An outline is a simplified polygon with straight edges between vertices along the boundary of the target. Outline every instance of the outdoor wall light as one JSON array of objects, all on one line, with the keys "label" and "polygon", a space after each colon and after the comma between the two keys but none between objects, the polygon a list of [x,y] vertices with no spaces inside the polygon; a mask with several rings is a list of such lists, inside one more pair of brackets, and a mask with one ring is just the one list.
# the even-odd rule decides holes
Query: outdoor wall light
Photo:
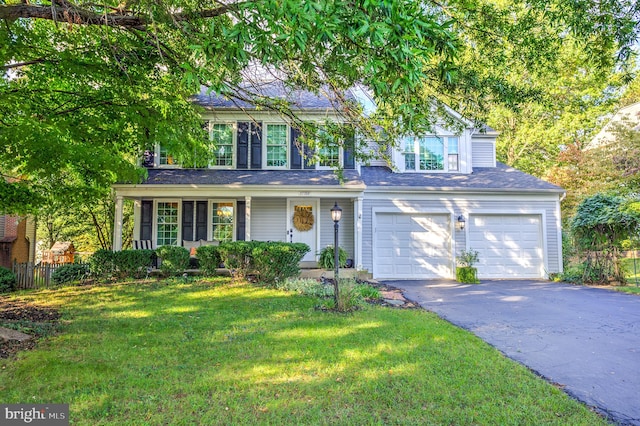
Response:
[{"label": "outdoor wall light", "polygon": [[466,223],[465,219],[463,215],[459,215],[457,218],[457,221],[458,229],[462,231],[463,230],[465,229],[465,225]]}]

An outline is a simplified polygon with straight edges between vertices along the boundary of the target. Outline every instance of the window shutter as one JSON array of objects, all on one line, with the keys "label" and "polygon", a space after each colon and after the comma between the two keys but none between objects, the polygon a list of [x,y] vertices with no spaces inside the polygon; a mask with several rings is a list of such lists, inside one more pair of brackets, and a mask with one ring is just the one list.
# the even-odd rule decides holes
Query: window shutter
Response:
[{"label": "window shutter", "polygon": [[189,201],[187,202],[183,202],[182,207],[182,236],[183,240],[193,241],[194,229],[194,219],[193,215],[194,209],[194,202]]},{"label": "window shutter", "polygon": [[246,202],[244,201],[238,201],[236,205],[236,240],[240,241],[244,241],[246,236],[246,216],[245,218]]},{"label": "window shutter", "polygon": [[141,219],[140,236],[140,240],[152,240],[153,222],[153,201],[149,200],[143,200],[141,203]]},{"label": "window shutter", "polygon": [[300,149],[296,143],[300,133],[298,129],[292,127],[291,130],[291,138],[290,136],[291,142],[290,146],[291,156],[291,169],[302,169],[302,157]]},{"label": "window shutter", "polygon": [[343,164],[344,169],[355,169],[355,155],[354,157],[355,141],[353,136],[344,141],[344,166]]},{"label": "window shutter", "polygon": [[208,216],[207,218],[208,208],[207,201],[196,201],[196,213],[195,236],[194,240],[208,240],[207,232]]},{"label": "window shutter", "polygon": [[313,157],[314,156],[314,152],[309,146],[305,144],[303,148],[305,154],[304,165],[304,169],[315,169],[316,165],[315,161]]},{"label": "window shutter", "polygon": [[238,122],[237,125],[238,130],[237,139],[237,169],[248,169],[249,138],[250,122]]},{"label": "window shutter", "polygon": [[251,169],[262,169],[262,127],[260,123],[251,122]]},{"label": "window shutter", "polygon": [[155,152],[152,150],[145,150],[143,155],[142,166],[146,168],[153,168],[155,165]]}]

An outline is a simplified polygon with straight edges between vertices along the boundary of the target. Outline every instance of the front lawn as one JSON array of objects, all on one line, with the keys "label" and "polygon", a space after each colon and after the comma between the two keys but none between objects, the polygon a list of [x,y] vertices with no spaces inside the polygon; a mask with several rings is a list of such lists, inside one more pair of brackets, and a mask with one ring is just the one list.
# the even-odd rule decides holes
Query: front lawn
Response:
[{"label": "front lawn", "polygon": [[317,299],[248,285],[234,285],[221,278],[204,282],[158,282],[85,287],[73,287],[19,294],[18,298],[63,310],[61,333],[42,342],[36,350],[21,353],[17,359],[0,361],[0,400],[4,403],[70,403],[72,424],[356,424],[532,424],[585,425],[606,424],[600,417],[469,333],[459,329],[425,311],[370,307],[346,315],[316,310]]}]

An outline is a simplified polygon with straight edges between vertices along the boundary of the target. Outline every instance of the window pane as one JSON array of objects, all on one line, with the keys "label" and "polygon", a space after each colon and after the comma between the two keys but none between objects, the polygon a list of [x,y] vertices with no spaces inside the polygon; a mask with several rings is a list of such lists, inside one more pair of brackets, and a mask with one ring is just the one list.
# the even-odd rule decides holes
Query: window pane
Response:
[{"label": "window pane", "polygon": [[223,242],[229,241],[233,241],[234,215],[234,208],[233,203],[212,203],[213,214],[212,218],[213,230],[213,239]]},{"label": "window pane", "polygon": [[319,163],[320,166],[335,167],[339,167],[339,147],[335,146],[320,148],[320,155],[321,159]]},{"label": "window pane", "polygon": [[165,147],[164,149],[161,145],[159,152],[159,165],[173,165],[174,163],[174,159],[173,155],[169,154],[168,150]]},{"label": "window pane", "polygon": [[434,137],[420,138],[420,170],[444,170],[444,144],[441,138]]},{"label": "window pane", "polygon": [[458,171],[458,154],[449,154],[448,157],[448,170],[451,171]]},{"label": "window pane", "polygon": [[406,153],[415,153],[415,138],[412,136],[408,136],[403,138],[403,152]]},{"label": "window pane", "polygon": [[156,243],[158,247],[164,245],[178,245],[178,203],[172,202],[174,203],[159,202],[157,205],[157,239]]},{"label": "window pane", "polygon": [[456,137],[449,137],[448,140],[448,153],[451,154],[458,154],[458,138]]},{"label": "window pane", "polygon": [[409,154],[404,154],[405,162],[405,170],[415,170],[415,154],[411,153],[407,153]]},{"label": "window pane", "polygon": [[214,124],[212,130],[212,139],[214,160],[213,161],[214,166],[233,166],[233,126],[230,124]]},{"label": "window pane", "polygon": [[287,167],[287,125],[271,125],[267,124],[267,140],[266,144],[267,150],[267,167]]}]

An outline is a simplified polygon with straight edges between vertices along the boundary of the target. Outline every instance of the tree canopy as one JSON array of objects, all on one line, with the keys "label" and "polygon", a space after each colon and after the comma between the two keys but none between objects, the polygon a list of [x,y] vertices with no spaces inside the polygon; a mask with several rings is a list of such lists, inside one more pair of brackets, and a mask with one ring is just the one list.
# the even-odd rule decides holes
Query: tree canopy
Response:
[{"label": "tree canopy", "polygon": [[[198,110],[188,99],[204,85],[218,95],[242,94],[296,122],[295,112],[282,102],[237,90],[252,66],[266,71],[293,87],[329,94],[349,122],[366,132],[382,126],[390,139],[398,133],[429,128],[437,119],[438,109],[447,104],[470,118],[484,119],[496,104],[517,111],[523,100],[545,97],[544,77],[563,66],[558,56],[569,41],[585,52],[583,58],[591,70],[608,72],[616,65],[625,64],[639,31],[640,6],[633,1],[595,0],[510,1],[454,0],[448,2],[400,0],[315,1],[288,0],[175,0],[89,3],[67,0],[26,2],[6,0],[0,4],[0,64],[6,73],[0,80],[0,158],[0,210],[22,212],[37,208],[45,193],[71,200],[83,200],[101,193],[114,181],[137,181],[141,176],[136,161],[154,141],[196,148],[202,139]],[[376,115],[363,118],[359,107],[344,99],[342,92],[357,83],[370,89],[378,106]]]}]

